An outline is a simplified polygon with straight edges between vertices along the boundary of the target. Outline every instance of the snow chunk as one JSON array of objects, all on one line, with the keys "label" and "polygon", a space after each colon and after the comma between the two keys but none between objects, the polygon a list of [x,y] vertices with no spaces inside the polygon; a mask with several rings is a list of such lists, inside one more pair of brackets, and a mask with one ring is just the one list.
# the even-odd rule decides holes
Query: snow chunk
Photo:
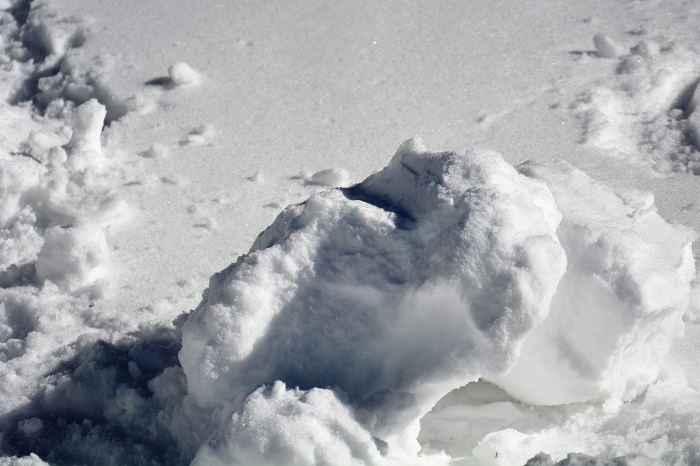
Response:
[{"label": "snow chunk", "polygon": [[40,183],[41,178],[45,170],[42,166],[29,158],[23,157],[15,157],[13,158],[0,158],[0,210],[0,228],[4,229],[10,228],[22,211],[25,206],[30,202],[28,193],[38,188]]},{"label": "snow chunk", "polygon": [[92,151],[101,153],[101,133],[107,112],[105,107],[95,99],[91,99],[86,102],[75,109],[72,120],[72,127],[73,133],[67,147],[78,153],[82,153]]},{"label": "snow chunk", "polygon": [[633,204],[563,162],[555,163],[526,163],[519,168],[522,173],[547,183],[563,216],[558,235],[567,255],[568,267],[554,298],[549,316],[526,340],[520,357],[510,373],[496,383],[520,400],[533,404],[551,405],[611,398],[631,400],[643,391],[658,375],[660,366],[674,339],[682,334],[684,314],[689,301],[689,283],[695,275],[691,244],[696,235],[688,228],[667,224],[649,205],[649,198]]},{"label": "snow chunk", "polygon": [[36,264],[36,272],[38,280],[42,282],[49,280],[67,291],[74,291],[92,283],[102,275],[102,265],[109,253],[104,230],[96,225],[86,223],[66,228],[60,226],[52,227],[46,231],[44,244],[39,253]]},{"label": "snow chunk", "polygon": [[311,176],[305,176],[305,184],[310,185],[328,186],[335,187],[346,185],[349,175],[347,171],[343,169],[330,168],[328,169],[322,170],[312,174]]},{"label": "snow chunk", "polygon": [[607,35],[599,33],[594,36],[593,40],[598,56],[605,58],[616,58],[626,53],[627,51],[624,47],[620,45]]},{"label": "snow chunk", "polygon": [[184,62],[180,62],[170,66],[168,69],[168,74],[171,84],[176,87],[198,84],[201,78],[199,73],[194,70],[191,66]]},{"label": "snow chunk", "polygon": [[200,449],[192,464],[204,466],[227,465],[310,465],[314,464],[335,465],[371,465],[380,463],[382,458],[368,430],[369,415],[362,416],[346,404],[331,390],[317,388],[307,391],[297,389],[288,391],[283,382],[277,381],[270,387],[261,387],[249,396],[239,411],[231,416],[224,427]]},{"label": "snow chunk", "polygon": [[377,417],[373,435],[406,451],[417,450],[418,421],[446,392],[483,376],[496,377],[508,371],[518,355],[520,344],[530,331],[546,317],[552,296],[565,268],[565,255],[554,233],[561,217],[545,184],[519,174],[496,153],[478,150],[434,153],[425,150],[417,140],[403,143],[388,166],[358,185],[314,194],[304,204],[288,207],[258,238],[248,254],[212,278],[202,301],[184,325],[180,358],[190,393],[201,407],[212,408],[234,405],[253,389],[274,379],[303,388],[334,386],[348,395],[349,402],[369,411]]}]

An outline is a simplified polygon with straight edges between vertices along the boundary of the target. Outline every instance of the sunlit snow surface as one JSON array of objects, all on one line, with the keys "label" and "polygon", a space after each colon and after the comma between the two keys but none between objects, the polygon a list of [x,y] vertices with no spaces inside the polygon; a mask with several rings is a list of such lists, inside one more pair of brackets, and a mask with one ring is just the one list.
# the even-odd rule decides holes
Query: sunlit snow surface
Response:
[{"label": "sunlit snow surface", "polygon": [[700,464],[700,380],[697,374],[700,309],[693,250],[700,226],[700,59],[697,2],[437,2],[376,3],[52,0],[0,0],[0,455],[0,464],[302,464],[530,464]]}]

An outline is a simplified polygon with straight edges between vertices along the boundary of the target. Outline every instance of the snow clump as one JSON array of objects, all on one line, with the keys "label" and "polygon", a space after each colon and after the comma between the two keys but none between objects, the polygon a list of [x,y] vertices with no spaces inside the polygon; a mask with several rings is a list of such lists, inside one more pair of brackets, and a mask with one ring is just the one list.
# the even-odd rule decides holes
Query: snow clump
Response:
[{"label": "snow clump", "polygon": [[370,417],[356,414],[354,409],[346,404],[331,390],[315,388],[308,391],[288,390],[283,382],[277,381],[270,387],[261,387],[245,399],[240,413],[233,414],[223,428],[200,449],[192,464],[201,466],[254,464],[262,466],[327,464],[355,465],[360,466],[379,464],[382,458],[369,431]]},{"label": "snow clump", "polygon": [[168,75],[171,85],[175,87],[194,85],[200,82],[201,77],[199,73],[186,63],[182,62],[179,62],[168,67]]}]

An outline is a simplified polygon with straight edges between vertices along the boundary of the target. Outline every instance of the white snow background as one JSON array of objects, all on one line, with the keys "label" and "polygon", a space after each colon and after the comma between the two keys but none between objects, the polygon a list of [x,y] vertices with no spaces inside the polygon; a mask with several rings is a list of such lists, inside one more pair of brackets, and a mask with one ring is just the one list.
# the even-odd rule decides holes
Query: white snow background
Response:
[{"label": "white snow background", "polygon": [[0,0],[0,465],[620,465],[700,465],[700,296],[696,282],[700,202],[700,5],[695,0],[545,1],[369,1]]}]

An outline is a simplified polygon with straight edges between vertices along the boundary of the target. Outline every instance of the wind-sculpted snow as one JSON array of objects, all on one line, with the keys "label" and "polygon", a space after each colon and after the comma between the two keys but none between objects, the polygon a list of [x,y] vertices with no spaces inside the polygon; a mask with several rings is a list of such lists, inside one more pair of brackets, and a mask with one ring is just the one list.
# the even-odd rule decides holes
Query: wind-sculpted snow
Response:
[{"label": "wind-sculpted snow", "polygon": [[201,303],[183,328],[183,348],[179,356],[188,380],[189,391],[203,408],[236,408],[250,390],[275,380],[305,389],[332,386],[347,394],[349,402],[376,416],[375,437],[413,449],[420,418],[447,392],[482,376],[497,377],[507,372],[517,357],[522,339],[546,317],[550,301],[565,267],[565,255],[555,235],[560,216],[549,192],[541,182],[521,176],[496,153],[480,151],[431,153],[412,140],[403,144],[387,167],[355,187],[316,194],[305,203],[287,208],[257,240],[248,255],[213,277]]}]

